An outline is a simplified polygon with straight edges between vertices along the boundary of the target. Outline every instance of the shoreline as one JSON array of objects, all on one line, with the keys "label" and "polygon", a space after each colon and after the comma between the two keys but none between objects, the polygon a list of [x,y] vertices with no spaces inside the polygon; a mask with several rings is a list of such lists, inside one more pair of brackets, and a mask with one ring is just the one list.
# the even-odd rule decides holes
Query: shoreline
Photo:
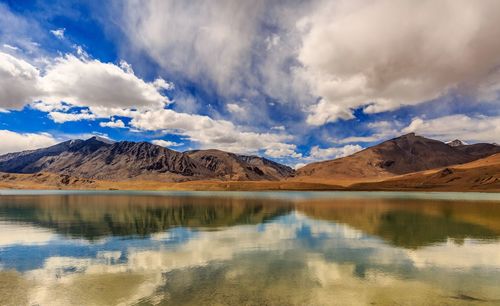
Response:
[{"label": "shoreline", "polygon": [[[368,191],[435,192],[473,192],[496,193],[500,192],[500,181],[496,180],[492,183],[476,183],[470,179],[460,181],[456,180],[442,181],[438,174],[439,180],[434,180],[435,174],[433,173],[428,176],[417,175],[417,179],[413,179],[414,174],[386,179],[359,179],[301,180],[291,179],[276,181],[232,181],[210,180],[197,180],[178,182],[134,179],[119,181],[88,179],[75,177],[63,174],[47,173],[23,174],[3,173],[0,177],[0,189],[23,190],[106,190],[111,191],[115,190],[142,191],[250,191],[255,192],[266,191]],[[462,175],[458,171],[456,175]]]},{"label": "shoreline", "polygon": [[27,183],[29,184],[8,184],[0,183],[0,190],[16,190],[79,191],[160,191],[199,191],[242,192],[277,192],[281,191],[285,192],[289,191],[306,192],[411,192],[453,192],[476,193],[500,193],[500,187],[494,186],[490,188],[482,188],[451,186],[433,186],[411,187],[397,187],[373,186],[371,183],[370,186],[346,186],[312,183],[295,183],[291,184],[280,182],[273,183],[257,181],[235,182],[197,182],[169,183],[148,181],[144,182],[118,181],[110,185],[99,182],[92,186],[85,186]]}]

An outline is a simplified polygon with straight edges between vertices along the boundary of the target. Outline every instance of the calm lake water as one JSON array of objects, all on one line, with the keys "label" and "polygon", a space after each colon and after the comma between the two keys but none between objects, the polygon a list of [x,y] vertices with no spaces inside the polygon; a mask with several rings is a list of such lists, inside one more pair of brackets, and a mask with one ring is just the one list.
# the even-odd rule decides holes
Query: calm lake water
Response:
[{"label": "calm lake water", "polygon": [[292,192],[270,193],[150,192],[60,192],[0,191],[0,305],[320,305],[500,305],[500,194],[418,193],[360,193]]}]

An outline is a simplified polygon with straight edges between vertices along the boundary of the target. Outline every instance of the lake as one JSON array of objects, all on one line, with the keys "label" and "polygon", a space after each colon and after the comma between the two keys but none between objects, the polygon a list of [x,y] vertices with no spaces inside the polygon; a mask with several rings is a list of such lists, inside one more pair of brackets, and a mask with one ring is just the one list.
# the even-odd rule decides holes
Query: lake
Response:
[{"label": "lake", "polygon": [[0,305],[337,305],[500,305],[500,194],[456,193],[322,192],[152,192],[0,191]]}]

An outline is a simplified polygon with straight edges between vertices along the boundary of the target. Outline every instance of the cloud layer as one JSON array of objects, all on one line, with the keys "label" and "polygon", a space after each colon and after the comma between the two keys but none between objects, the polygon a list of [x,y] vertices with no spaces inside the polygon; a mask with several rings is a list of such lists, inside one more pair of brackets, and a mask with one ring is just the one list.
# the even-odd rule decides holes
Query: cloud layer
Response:
[{"label": "cloud layer", "polygon": [[47,133],[19,133],[7,130],[0,130],[0,139],[2,140],[2,144],[0,147],[0,154],[36,149],[53,145],[58,142],[53,136]]},{"label": "cloud layer", "polygon": [[468,142],[496,142],[499,140],[500,130],[500,116],[489,117],[487,116],[477,116],[475,117],[463,115],[453,115],[426,120],[421,118],[415,118],[407,127],[402,130],[404,133],[415,132],[430,137],[439,139],[443,141],[448,141],[458,139]]},{"label": "cloud layer", "polygon": [[403,105],[412,105],[437,98],[451,90],[458,90],[487,97],[498,89],[484,84],[499,82],[500,49],[498,15],[500,11],[500,1],[396,1],[383,0],[379,1],[332,1],[321,2],[313,13],[301,21],[306,29],[299,58],[304,67],[301,74],[314,93],[322,99],[312,108],[307,123],[319,125],[339,119],[353,118],[352,109],[365,106],[365,112],[373,113],[395,109]]},{"label": "cloud layer", "polygon": [[196,142],[203,148],[214,148],[239,153],[256,153],[263,150],[266,155],[273,157],[282,157],[295,155],[296,145],[285,143],[292,138],[287,134],[265,133],[261,133],[245,131],[226,120],[215,120],[207,116],[179,113],[169,109],[155,111],[148,111],[134,114],[130,123],[131,126],[139,130],[150,131],[163,131],[188,137],[192,141]]},{"label": "cloud layer", "polygon": [[[354,110],[362,108],[365,114],[369,114],[395,110],[403,106],[416,105],[439,98],[451,93],[471,102],[492,101],[496,106],[500,87],[500,49],[498,16],[500,12],[500,3],[496,1],[397,1],[313,1],[306,4],[292,1],[285,6],[279,3],[272,4],[259,1],[251,5],[222,1],[216,3],[201,1],[180,4],[173,1],[152,1],[145,4],[131,0],[122,7],[122,21],[131,45],[147,54],[164,69],[216,90],[225,104],[224,108],[234,121],[252,123],[267,118],[268,106],[264,101],[270,96],[297,113],[310,128],[343,119],[355,119]],[[369,136],[356,136],[339,140],[340,143],[373,142],[397,135],[402,127],[397,124],[392,128],[369,127],[374,132]],[[235,96],[245,98],[235,102]]]}]

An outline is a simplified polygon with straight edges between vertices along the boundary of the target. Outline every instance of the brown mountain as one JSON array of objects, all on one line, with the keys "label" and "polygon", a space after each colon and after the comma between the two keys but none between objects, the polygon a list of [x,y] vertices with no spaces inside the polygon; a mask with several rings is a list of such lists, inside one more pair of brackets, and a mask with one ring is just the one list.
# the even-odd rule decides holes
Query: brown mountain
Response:
[{"label": "brown mountain", "polygon": [[500,154],[495,154],[490,156],[467,163],[436,169],[418,172],[395,177],[384,181],[371,183],[362,183],[349,186],[353,189],[372,190],[430,190],[487,191],[500,190]]},{"label": "brown mountain", "polygon": [[480,144],[451,146],[440,141],[429,139],[411,133],[384,142],[366,149],[347,157],[327,161],[312,163],[299,169],[296,175],[298,180],[314,180],[383,178],[458,164],[466,163],[492,154],[500,152],[500,146],[488,144]]},{"label": "brown mountain", "polygon": [[497,144],[481,143],[475,143],[477,144],[455,146],[455,150],[456,149],[469,155],[478,158],[482,158],[498,153],[500,150],[500,146],[496,145]]},{"label": "brown mountain", "polygon": [[[221,180],[233,179],[246,180],[274,180],[283,178],[292,174],[293,170],[286,166],[255,156],[243,156],[220,151],[216,154],[212,150],[183,153],[145,142],[112,142],[96,137],[85,140],[75,140],[64,142],[48,148],[7,154],[0,157],[0,171],[11,173],[30,173],[45,172],[54,173],[89,179],[106,180],[124,180],[133,179],[167,181],[206,180],[216,179]],[[220,158],[214,158],[215,154]]]},{"label": "brown mountain", "polygon": [[227,180],[243,181],[250,180],[277,180],[291,176],[294,172],[292,168],[280,164],[267,159],[255,156],[240,155],[218,150],[213,149],[209,150],[199,150],[186,152],[188,156],[194,160],[199,164],[213,172],[217,177]]}]

